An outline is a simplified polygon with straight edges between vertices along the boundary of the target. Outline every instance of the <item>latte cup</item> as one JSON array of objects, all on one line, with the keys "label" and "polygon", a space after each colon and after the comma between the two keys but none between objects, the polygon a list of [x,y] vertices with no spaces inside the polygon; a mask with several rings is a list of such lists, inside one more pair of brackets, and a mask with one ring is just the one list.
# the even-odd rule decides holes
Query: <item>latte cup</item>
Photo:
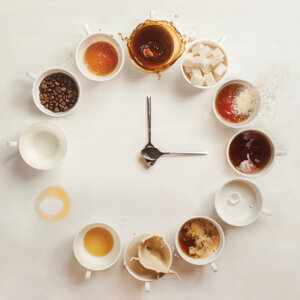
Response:
[{"label": "latte cup", "polygon": [[46,170],[51,169],[58,165],[63,159],[67,151],[67,139],[65,134],[63,130],[57,125],[53,123],[42,121],[34,124],[25,129],[21,135],[18,141],[8,141],[7,145],[10,147],[17,147],[19,151],[21,156],[26,163],[33,168],[40,170]]},{"label": "latte cup", "polygon": [[[29,78],[33,80],[33,85],[32,92],[33,100],[37,108],[43,113],[50,116],[57,117],[61,117],[66,115],[70,113],[74,110],[78,103],[80,98],[80,86],[79,81],[75,75],[70,71],[62,68],[53,68],[45,71],[38,75],[35,74],[31,72],[27,72],[26,74]],[[55,73],[62,73],[72,78],[74,81],[77,87],[78,93],[77,101],[72,108],[71,108],[64,112],[54,112],[45,108],[41,103],[40,96],[40,92],[39,88],[41,83],[45,78],[46,77]]]},{"label": "latte cup", "polygon": [[[231,138],[228,143],[226,152],[227,160],[232,169],[239,174],[248,177],[253,177],[264,174],[265,173],[270,170],[273,166],[275,162],[277,156],[283,156],[287,155],[287,151],[285,150],[280,150],[276,149],[273,141],[270,136],[266,133],[264,131],[253,128],[247,128],[249,129],[244,129],[239,131],[235,134]],[[263,135],[267,140],[271,148],[271,153],[270,158],[268,163],[264,168],[259,171],[251,173],[246,173],[241,171],[235,167],[232,163],[230,159],[229,153],[232,142],[237,136],[246,131],[255,131]]]},{"label": "latte cup", "polygon": [[[115,229],[108,225],[103,223],[95,223],[88,225],[79,231],[79,233],[75,236],[73,245],[73,249],[75,257],[79,263],[86,269],[85,278],[86,280],[90,279],[91,275],[93,271],[101,271],[107,269],[111,267],[116,263],[120,256],[121,252],[121,241],[119,235]],[[92,229],[98,227],[103,228],[107,230],[112,235],[113,239],[113,246],[110,252],[103,256],[98,257],[91,254],[87,251],[84,245],[84,238],[88,231]]]},{"label": "latte cup", "polygon": [[[187,262],[193,265],[204,266],[202,265],[207,265],[209,264],[213,271],[216,272],[218,271],[218,267],[214,261],[220,256],[223,251],[225,244],[225,236],[223,231],[220,225],[214,220],[209,217],[205,216],[196,216],[190,218],[184,222],[182,223],[177,232],[175,239],[175,243],[177,251],[181,257],[182,258]],[[215,225],[218,231],[220,238],[220,244],[216,252],[215,252],[210,256],[206,258],[193,258],[184,253],[179,243],[179,237],[180,231],[183,225],[187,222],[192,220],[195,219],[203,219],[208,221]]]},{"label": "latte cup", "polygon": [[[100,82],[109,80],[115,77],[121,70],[124,64],[124,54],[123,49],[119,41],[118,41],[111,35],[98,32],[99,33],[92,33],[92,32],[87,24],[83,24],[84,31],[88,35],[78,44],[75,56],[76,64],[81,73],[87,78],[91,80]],[[84,62],[84,57],[85,53],[89,46],[97,42],[102,42],[106,42],[112,45],[116,51],[118,56],[118,61],[117,65],[113,71],[113,72],[107,75],[103,76],[98,76],[90,72]]]},{"label": "latte cup", "polygon": [[[130,275],[136,279],[144,282],[144,287],[146,292],[150,292],[151,288],[151,282],[160,278],[165,275],[161,274],[158,274],[154,271],[147,270],[136,260],[131,258],[138,257],[138,247],[140,242],[150,234],[143,234],[137,236],[133,238],[127,246],[124,253],[124,259],[123,264],[126,268]],[[166,243],[165,243],[168,249],[169,254],[168,256],[169,260],[168,264],[168,268],[170,268],[172,263],[172,252],[170,246]]]}]

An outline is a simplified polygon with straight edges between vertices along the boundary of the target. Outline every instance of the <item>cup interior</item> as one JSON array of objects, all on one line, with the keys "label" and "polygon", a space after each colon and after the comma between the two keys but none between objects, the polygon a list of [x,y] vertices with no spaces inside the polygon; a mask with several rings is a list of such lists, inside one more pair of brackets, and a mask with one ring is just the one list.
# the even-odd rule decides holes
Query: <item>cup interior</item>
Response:
[{"label": "cup interior", "polygon": [[[156,280],[161,277],[165,275],[163,274],[158,274],[154,271],[148,270],[143,267],[137,260],[133,260],[130,258],[134,257],[138,257],[138,247],[140,242],[150,234],[143,234],[138,236],[137,236],[131,240],[126,249],[124,255],[124,263],[126,268],[131,275],[137,279],[143,281],[149,281]],[[167,246],[169,251],[169,267],[171,266],[172,262],[172,252],[168,244],[166,243]]]},{"label": "cup interior", "polygon": [[[261,98],[257,88],[250,83],[246,81],[237,79],[226,82],[222,85],[218,90],[215,95],[213,102],[213,110],[216,117],[220,122],[226,126],[233,128],[240,128],[249,125],[257,116],[260,110],[261,106]],[[249,116],[247,119],[241,122],[237,123],[233,123],[228,121],[221,116],[218,112],[216,107],[216,103],[217,97],[221,91],[222,89],[231,84],[235,84],[235,83],[243,85],[248,86],[253,90],[256,95],[256,97],[258,100],[256,103],[254,110]]]},{"label": "cup interior", "polygon": [[[81,41],[78,46],[76,52],[76,62],[77,66],[83,75],[92,80],[97,81],[105,81],[110,79],[117,75],[120,71],[124,63],[124,56],[123,49],[119,42],[111,36],[106,34],[100,33],[95,33],[88,36]],[[116,67],[113,72],[105,76],[98,76],[89,71],[87,67],[84,62],[84,56],[86,51],[89,46],[95,43],[101,41],[106,42],[112,45],[115,49],[118,55],[118,63]]]},{"label": "cup interior", "polygon": [[[111,226],[101,223],[95,223],[87,226],[82,229],[76,236],[74,240],[73,250],[76,258],[79,263],[87,269],[97,271],[104,270],[110,267],[115,264],[119,257],[121,252],[121,243],[120,238],[118,234]],[[97,257],[92,255],[85,249],[84,242],[84,238],[87,232],[91,229],[97,227],[101,227],[107,230],[111,233],[114,242],[112,250],[106,255],[101,257]]]},{"label": "cup interior", "polygon": [[[196,216],[187,220],[183,223],[181,225],[178,230],[175,238],[175,242],[176,248],[181,257],[186,261],[191,264],[196,265],[205,265],[210,263],[214,261],[222,252],[224,248],[225,244],[225,236],[223,231],[220,225],[214,220],[208,217],[204,216]],[[219,233],[220,237],[220,244],[218,249],[214,254],[209,257],[205,258],[193,258],[184,253],[179,243],[179,234],[182,227],[186,222],[193,220],[194,219],[204,219],[209,221],[215,225]]]},{"label": "cup interior", "polygon": [[218,214],[221,219],[225,222],[230,225],[237,226],[244,226],[250,224],[255,221],[260,214],[262,207],[263,201],[261,193],[257,186],[251,181],[247,179],[239,179],[241,178],[231,180],[224,184],[217,193],[215,199],[215,207]]},{"label": "cup interior", "polygon": [[208,89],[215,86],[221,82],[227,74],[229,66],[228,61],[228,57],[225,51],[222,46],[221,46],[215,42],[206,40],[200,41],[201,40],[197,40],[190,44],[190,45],[186,50],[183,55],[182,54],[180,65],[181,63],[181,72],[186,81],[190,84],[192,84],[190,79],[187,75],[184,70],[183,63],[184,56],[189,52],[194,45],[198,43],[202,43],[205,45],[207,45],[214,48],[220,48],[224,55],[224,63],[227,67],[227,69],[220,79],[220,80],[215,83],[215,84],[208,86],[200,86],[192,85],[195,87],[201,89]]},{"label": "cup interior", "polygon": [[[80,95],[80,87],[78,79],[77,79],[73,73],[64,69],[59,68],[55,68],[46,71],[39,75],[34,82],[33,87],[32,94],[33,92],[33,99],[35,104],[40,111],[47,115],[52,116],[58,117],[66,115],[73,111],[76,105],[78,104]],[[41,83],[44,79],[46,76],[50,75],[55,73],[62,73],[67,75],[73,79],[76,84],[78,91],[78,96],[77,101],[73,107],[64,112],[53,112],[45,108],[41,103],[41,101],[39,96],[40,92],[39,89]]]},{"label": "cup interior", "polygon": [[34,124],[25,130],[21,136],[19,143],[19,147],[21,155],[25,162],[34,168],[42,170],[45,170],[53,168],[61,162],[65,155],[67,150],[67,140],[65,135],[61,128],[54,124],[49,122],[41,122]]},{"label": "cup interior", "polygon": [[[227,160],[229,164],[232,168],[234,170],[239,174],[248,177],[254,177],[262,174],[269,170],[273,164],[275,159],[275,149],[274,144],[270,137],[264,132],[260,130],[249,128],[250,129],[245,129],[240,131],[233,135],[233,136],[230,140],[227,146],[226,154],[227,156]],[[241,171],[234,166],[230,159],[229,153],[230,149],[230,147],[234,139],[240,134],[247,131],[255,131],[264,136],[268,142],[270,146],[271,150],[271,155],[268,164],[262,169],[256,172],[250,173],[246,173]]]}]

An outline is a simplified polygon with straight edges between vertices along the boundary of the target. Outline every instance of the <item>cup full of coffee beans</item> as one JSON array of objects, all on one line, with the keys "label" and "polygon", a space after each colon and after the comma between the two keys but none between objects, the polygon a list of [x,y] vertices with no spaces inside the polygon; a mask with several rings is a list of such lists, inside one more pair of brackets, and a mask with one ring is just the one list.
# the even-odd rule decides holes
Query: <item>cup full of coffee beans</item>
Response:
[{"label": "cup full of coffee beans", "polygon": [[77,104],[79,99],[80,91],[79,83],[77,79],[74,74],[69,71],[62,69],[52,69],[45,72],[38,76],[31,73],[26,74],[34,80],[33,91],[33,99],[37,107],[44,113],[51,116],[63,116],[71,112]]}]

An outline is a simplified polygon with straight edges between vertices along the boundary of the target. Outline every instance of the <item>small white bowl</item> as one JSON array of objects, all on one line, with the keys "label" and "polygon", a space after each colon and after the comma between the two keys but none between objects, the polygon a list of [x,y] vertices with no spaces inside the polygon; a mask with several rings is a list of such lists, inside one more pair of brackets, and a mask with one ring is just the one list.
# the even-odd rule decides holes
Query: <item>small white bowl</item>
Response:
[{"label": "small white bowl", "polygon": [[[76,64],[81,73],[87,78],[94,81],[100,82],[109,80],[115,77],[121,70],[124,64],[124,54],[123,49],[120,43],[111,35],[106,34],[102,33],[92,33],[87,24],[83,24],[83,27],[87,35],[78,45],[76,51],[75,60],[76,58]],[[116,67],[113,72],[105,76],[98,76],[90,72],[84,63],[84,56],[86,51],[89,46],[95,43],[101,41],[107,42],[112,45],[117,52],[118,56],[118,63]]]},{"label": "small white bowl", "polygon": [[[216,221],[209,217],[205,216],[194,216],[182,223],[177,232],[175,238],[175,242],[176,248],[181,257],[187,262],[194,265],[203,265],[210,264],[211,267],[214,272],[216,272],[219,270],[214,262],[224,249],[225,243],[225,236],[223,231],[221,227]],[[220,236],[220,245],[217,251],[211,256],[207,258],[193,258],[185,254],[182,250],[179,244],[179,234],[182,227],[185,223],[194,219],[204,219],[209,221],[214,224],[217,228]]]},{"label": "small white bowl", "polygon": [[[94,223],[85,227],[76,235],[74,240],[73,247],[74,254],[77,260],[82,266],[86,268],[85,279],[89,279],[91,275],[91,271],[101,271],[109,268],[115,264],[119,258],[121,253],[121,241],[119,235],[115,229],[108,225],[103,223]],[[111,233],[114,242],[112,250],[105,256],[99,257],[94,256],[87,252],[84,245],[84,238],[87,232],[92,229],[97,227],[101,227],[107,230]]]},{"label": "small white bowl", "polygon": [[[215,199],[215,208],[218,215],[223,221],[230,225],[235,226],[245,226],[250,224],[254,222],[262,213],[266,215],[271,216],[272,213],[269,209],[263,208],[263,198],[260,189],[253,182],[248,179],[236,178],[229,181],[222,185],[216,194]],[[232,197],[233,194],[235,194],[237,198],[231,203],[230,195]]]},{"label": "small white bowl", "polygon": [[[71,72],[65,69],[59,68],[54,68],[45,71],[39,75],[38,76],[33,73],[29,72],[26,73],[27,76],[33,80],[34,80],[34,82],[32,90],[33,100],[38,109],[45,114],[50,116],[59,117],[64,116],[72,112],[77,105],[79,101],[80,97],[80,85],[78,80],[76,76]],[[62,73],[67,75],[73,79],[76,84],[78,91],[78,95],[77,100],[73,107],[64,112],[53,112],[50,110],[45,108],[41,103],[41,101],[39,95],[40,93],[39,88],[42,81],[49,75],[53,74],[54,73]]]},{"label": "small white bowl", "polygon": [[[201,41],[202,40],[197,40],[190,44],[190,45],[186,50],[183,55],[182,54],[180,65],[181,63],[181,72],[186,81],[193,86],[200,89],[208,89],[213,87],[220,83],[224,78],[228,71],[229,64],[228,63],[228,57],[226,53],[222,47],[217,43],[212,41],[205,40]],[[227,69],[224,74],[223,74],[221,79],[214,84],[210,86],[201,86],[193,85],[190,80],[186,74],[184,70],[183,63],[184,56],[188,53],[193,46],[198,43],[202,43],[205,45],[212,46],[210,47],[216,48],[220,48],[224,55],[224,63],[227,67]]]},{"label": "small white bowl", "polygon": [[[235,128],[241,128],[247,126],[256,118],[259,113],[261,106],[261,98],[257,88],[250,83],[244,80],[234,79],[236,80],[231,80],[223,84],[218,90],[215,95],[212,103],[213,107],[213,111],[217,119],[224,125],[228,127]],[[232,84],[235,83],[243,85],[250,86],[251,89],[257,93],[257,99],[258,99],[254,110],[247,119],[241,122],[237,123],[233,123],[223,118],[218,112],[216,108],[216,102],[218,94],[220,93],[222,89],[228,85]]]}]

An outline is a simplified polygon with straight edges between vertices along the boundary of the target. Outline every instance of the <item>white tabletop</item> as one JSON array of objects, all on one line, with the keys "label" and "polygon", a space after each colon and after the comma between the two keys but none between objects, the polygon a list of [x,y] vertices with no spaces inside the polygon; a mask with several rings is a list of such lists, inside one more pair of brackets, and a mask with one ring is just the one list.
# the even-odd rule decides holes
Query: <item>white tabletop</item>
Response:
[{"label": "white tabletop", "polygon": [[[244,299],[300,299],[299,272],[300,267],[299,132],[300,29],[299,22],[300,5],[298,1],[214,1],[196,1],[163,0],[142,1],[56,0],[50,1],[29,0],[25,1],[2,1],[0,14],[1,30],[0,120],[1,138],[0,263],[0,299],[28,299],[32,300],[107,299]],[[225,156],[226,144],[235,131],[225,127],[217,121],[212,112],[212,98],[217,88],[201,91],[190,86],[182,79],[178,62],[158,80],[154,75],[144,73],[135,68],[126,55],[124,67],[120,74],[108,83],[94,83],[84,78],[75,67],[74,52],[79,41],[85,36],[81,23],[88,23],[93,31],[102,31],[116,36],[119,31],[128,36],[136,25],[146,19],[151,9],[155,10],[158,18],[172,20],[181,33],[202,39],[216,40],[225,33],[228,39],[223,44],[229,55],[230,69],[227,78],[242,78],[255,83],[264,82],[264,93],[271,85],[271,92],[266,96],[263,110],[253,126],[263,129],[273,137],[278,149],[288,149],[288,156],[279,158],[270,172],[253,180],[261,187],[265,200],[265,206],[273,211],[272,217],[261,216],[254,224],[243,228],[235,228],[225,225],[214,212],[214,196],[219,186],[228,180],[237,176],[227,163]],[[72,247],[74,235],[84,226],[95,221],[111,224],[120,232],[123,248],[135,234],[158,232],[173,246],[175,233],[182,220],[194,215],[205,215],[215,218],[223,227],[226,237],[225,251],[217,260],[219,272],[214,274],[209,266],[194,267],[175,257],[172,268],[180,274],[182,281],[171,275],[153,283],[151,293],[144,292],[142,283],[134,279],[122,265],[122,258],[111,269],[93,274],[89,281],[84,281],[84,270],[74,258]],[[41,172],[32,169],[23,162],[16,150],[5,147],[7,140],[16,139],[25,127],[41,119],[56,122],[64,128],[68,136],[69,150],[63,163],[53,170]],[[74,112],[64,118],[52,118],[42,114],[34,105],[31,92],[32,81],[24,76],[27,71],[39,73],[52,66],[66,67],[77,74],[82,86],[82,98]],[[153,122],[153,143],[162,150],[209,150],[208,157],[162,157],[152,169],[145,169],[139,160],[139,152],[146,143],[146,94],[152,94]],[[58,184],[66,189],[71,199],[71,212],[63,221],[49,223],[42,221],[35,212],[35,201],[43,188]]]}]

